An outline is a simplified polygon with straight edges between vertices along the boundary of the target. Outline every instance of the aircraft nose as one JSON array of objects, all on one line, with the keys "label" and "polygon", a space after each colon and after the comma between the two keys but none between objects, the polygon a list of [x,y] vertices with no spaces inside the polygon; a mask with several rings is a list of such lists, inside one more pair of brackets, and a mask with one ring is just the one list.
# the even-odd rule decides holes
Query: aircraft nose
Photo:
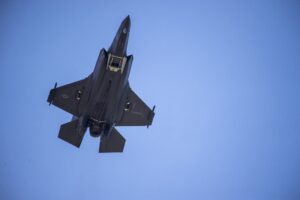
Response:
[{"label": "aircraft nose", "polygon": [[129,32],[131,23],[130,16],[129,15],[123,20],[122,25],[123,31],[122,29],[123,34],[127,34]]},{"label": "aircraft nose", "polygon": [[114,39],[109,49],[109,52],[113,54],[121,57],[127,54],[126,53],[126,52],[129,35],[131,23],[130,16],[128,15],[122,22]]},{"label": "aircraft nose", "polygon": [[126,24],[130,23],[130,15],[127,15],[125,19],[124,18],[123,23],[128,23]]}]

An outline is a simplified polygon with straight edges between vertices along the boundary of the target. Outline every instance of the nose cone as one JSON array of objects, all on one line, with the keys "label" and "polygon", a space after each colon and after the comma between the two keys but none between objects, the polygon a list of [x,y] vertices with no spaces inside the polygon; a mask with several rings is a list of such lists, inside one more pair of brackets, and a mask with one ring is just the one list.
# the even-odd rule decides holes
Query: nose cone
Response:
[{"label": "nose cone", "polygon": [[[129,14],[123,21],[121,24],[121,27],[125,28],[129,30],[130,28],[131,22]],[[126,30],[125,31],[126,33]]]},{"label": "nose cone", "polygon": [[119,56],[121,57],[126,56],[127,45],[129,37],[130,27],[131,23],[129,15],[123,20],[123,21],[120,26],[114,39],[108,51],[114,55]]}]

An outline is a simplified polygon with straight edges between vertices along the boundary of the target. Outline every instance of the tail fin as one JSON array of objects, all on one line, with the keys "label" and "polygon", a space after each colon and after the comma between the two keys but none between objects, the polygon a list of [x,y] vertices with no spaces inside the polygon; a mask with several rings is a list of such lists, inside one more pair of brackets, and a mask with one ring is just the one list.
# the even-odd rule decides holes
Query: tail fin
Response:
[{"label": "tail fin", "polygon": [[104,134],[101,138],[99,150],[100,153],[119,152],[123,152],[124,147],[126,139],[125,141],[124,137],[114,128],[113,128],[110,134],[104,136]]},{"label": "tail fin", "polygon": [[63,140],[79,148],[83,139],[86,128],[83,123],[83,120],[80,118],[76,118],[78,119],[73,119],[72,121],[61,125],[58,137]]}]

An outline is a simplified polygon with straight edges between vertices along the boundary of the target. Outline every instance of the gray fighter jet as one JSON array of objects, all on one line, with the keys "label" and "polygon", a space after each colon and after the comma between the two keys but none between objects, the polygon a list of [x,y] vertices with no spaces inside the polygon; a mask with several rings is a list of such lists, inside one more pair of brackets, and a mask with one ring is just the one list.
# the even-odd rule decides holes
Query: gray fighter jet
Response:
[{"label": "gray fighter jet", "polygon": [[127,56],[126,52],[130,29],[130,18],[128,15],[121,24],[113,41],[108,50],[102,49],[97,60],[94,70],[87,78],[59,87],[55,84],[54,88],[50,91],[47,102],[56,106],[73,115],[72,121],[61,125],[58,137],[63,140],[79,148],[88,127],[90,135],[94,137],[100,137],[100,143],[99,152],[122,152],[125,144],[125,140],[120,133],[116,130],[115,126],[147,126],[151,125],[154,117],[154,113],[155,105],[152,110],[144,103],[130,87],[128,80],[133,59],[132,55]]}]

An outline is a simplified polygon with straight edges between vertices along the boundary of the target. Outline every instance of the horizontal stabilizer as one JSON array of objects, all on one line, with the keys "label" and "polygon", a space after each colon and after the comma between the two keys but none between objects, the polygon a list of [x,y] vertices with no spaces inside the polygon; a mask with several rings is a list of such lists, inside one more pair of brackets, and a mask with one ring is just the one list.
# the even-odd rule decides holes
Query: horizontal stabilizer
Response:
[{"label": "horizontal stabilizer", "polygon": [[101,138],[99,150],[100,153],[119,152],[123,152],[124,147],[125,143],[125,140],[123,136],[114,128],[113,129],[110,134],[106,136],[102,136]]},{"label": "horizontal stabilizer", "polygon": [[86,130],[80,130],[79,125],[80,120],[77,119],[70,122],[61,125],[58,137],[63,140],[77,147],[80,147],[85,131]]}]

